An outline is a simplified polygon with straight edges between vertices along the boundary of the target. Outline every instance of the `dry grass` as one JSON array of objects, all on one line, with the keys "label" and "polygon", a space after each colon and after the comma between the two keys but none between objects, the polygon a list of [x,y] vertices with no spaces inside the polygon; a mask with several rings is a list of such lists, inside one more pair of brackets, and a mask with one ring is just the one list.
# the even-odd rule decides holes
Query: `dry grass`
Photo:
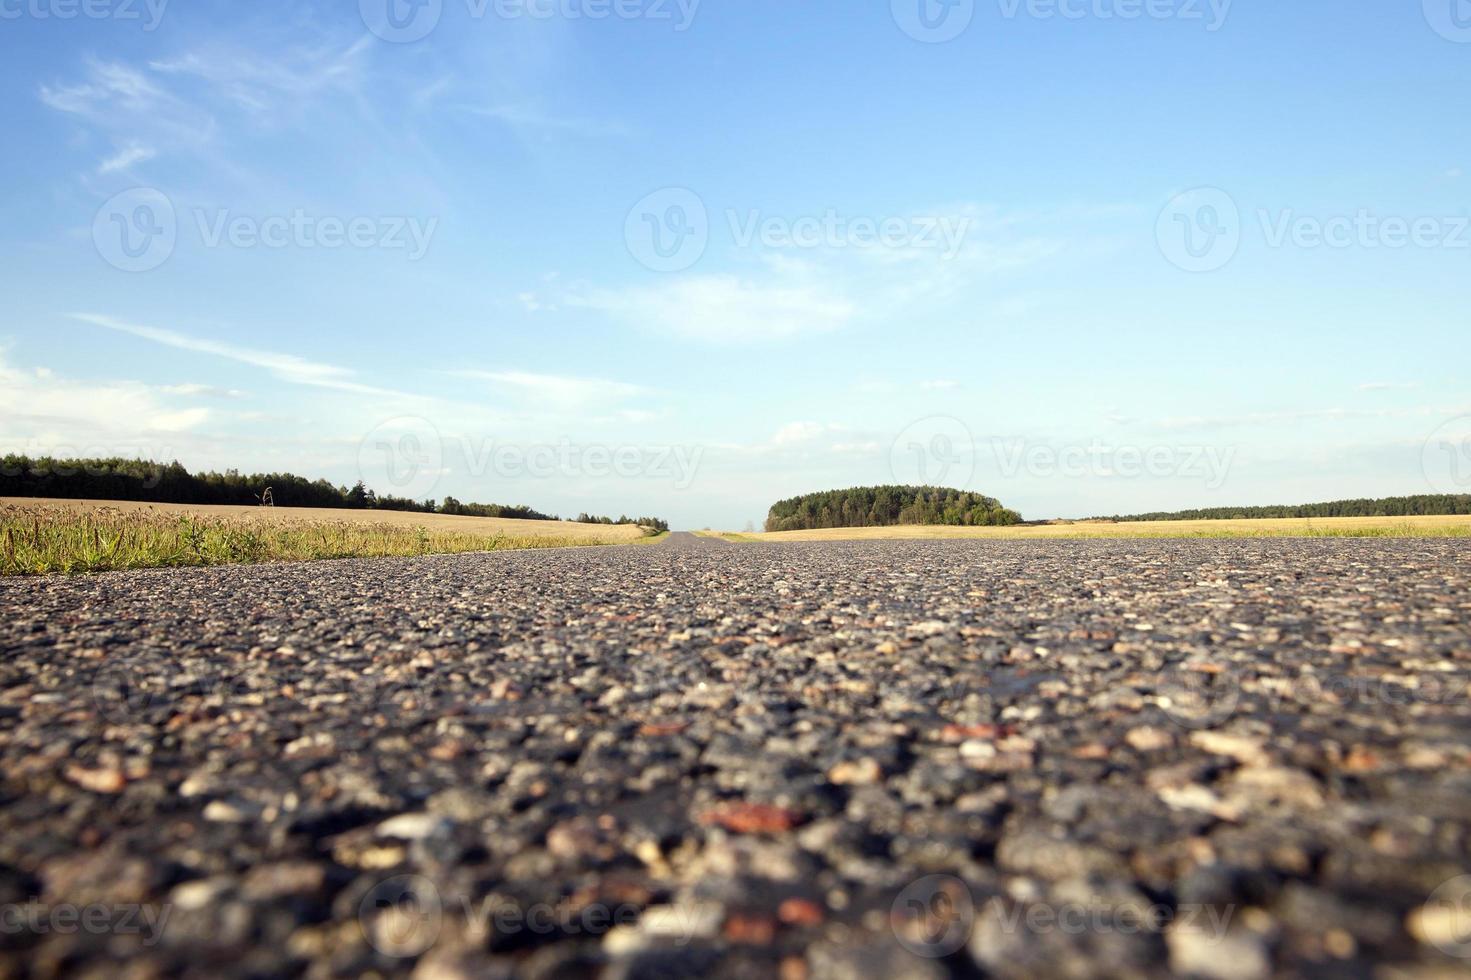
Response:
[{"label": "dry grass", "polygon": [[353,557],[374,557],[621,544],[651,540],[640,527],[596,525],[376,511],[206,506],[0,498],[0,576],[91,572],[132,568],[190,566]]},{"label": "dry grass", "polygon": [[753,534],[724,533],[717,535],[731,541],[766,542],[844,540],[989,540],[1194,537],[1205,538],[1326,537],[1471,537],[1471,515],[1385,518],[1363,517],[1304,519],[1266,519],[1139,522],[1079,522],[1013,527],[900,526],[893,527],[825,529]]}]

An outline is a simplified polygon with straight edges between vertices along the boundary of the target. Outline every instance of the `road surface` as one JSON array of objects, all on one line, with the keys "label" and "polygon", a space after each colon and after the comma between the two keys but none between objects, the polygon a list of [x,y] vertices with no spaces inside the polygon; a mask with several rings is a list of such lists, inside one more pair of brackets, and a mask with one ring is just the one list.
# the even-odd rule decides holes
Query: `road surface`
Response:
[{"label": "road surface", "polygon": [[739,545],[675,535],[664,546],[331,562],[0,582],[0,976],[216,976],[621,977],[1264,976],[1466,975],[1471,952],[1471,584],[1465,543],[1436,540],[965,542]]}]

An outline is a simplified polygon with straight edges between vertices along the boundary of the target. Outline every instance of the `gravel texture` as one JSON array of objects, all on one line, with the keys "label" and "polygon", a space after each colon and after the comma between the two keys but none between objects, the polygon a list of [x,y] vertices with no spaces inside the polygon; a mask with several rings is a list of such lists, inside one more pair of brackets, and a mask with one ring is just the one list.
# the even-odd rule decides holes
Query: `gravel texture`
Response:
[{"label": "gravel texture", "polygon": [[0,976],[782,977],[1322,976],[1451,978],[1471,964],[1471,583],[1465,543],[1438,540],[966,542],[737,545],[676,534],[664,546],[331,562],[0,582]]}]

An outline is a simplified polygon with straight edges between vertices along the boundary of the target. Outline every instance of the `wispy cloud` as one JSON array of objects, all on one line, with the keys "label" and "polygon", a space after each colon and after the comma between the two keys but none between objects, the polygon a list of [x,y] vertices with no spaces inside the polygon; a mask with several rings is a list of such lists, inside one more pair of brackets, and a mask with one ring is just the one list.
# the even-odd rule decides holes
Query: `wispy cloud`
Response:
[{"label": "wispy cloud", "polygon": [[535,132],[543,134],[558,132],[582,135],[602,135],[625,136],[630,132],[626,126],[616,120],[598,119],[550,113],[528,105],[503,104],[488,106],[468,106],[463,108],[470,114],[495,120],[523,132]]},{"label": "wispy cloud", "polygon": [[203,425],[212,415],[206,407],[172,404],[169,397],[183,394],[168,387],[153,387],[134,381],[108,381],[68,379],[43,368],[25,370],[8,365],[0,350],[0,412],[7,420],[6,439],[25,439],[44,443],[69,442],[73,452],[120,452],[123,448],[108,441],[119,435],[183,433]]},{"label": "wispy cloud", "polygon": [[1418,383],[1411,382],[1407,383],[1379,382],[1368,382],[1360,385],[1358,390],[1365,392],[1374,392],[1398,390],[1413,390],[1419,387]]},{"label": "wispy cloud", "polygon": [[727,275],[689,277],[654,286],[629,287],[621,290],[598,290],[569,298],[568,304],[602,311],[634,326],[694,340],[723,343],[759,342],[792,337],[803,333],[833,331],[855,318],[859,308],[840,294],[817,284],[751,281]]},{"label": "wispy cloud", "polygon": [[75,313],[69,315],[76,320],[117,332],[135,336],[167,347],[219,357],[266,370],[278,379],[289,383],[369,395],[396,395],[400,393],[354,381],[351,369],[305,360],[294,355],[258,350],[191,336],[171,330],[127,323],[109,316],[89,313]]},{"label": "wispy cloud", "polygon": [[614,403],[649,394],[649,389],[634,384],[602,379],[542,374],[518,371],[490,371],[470,369],[460,369],[447,372],[456,377],[487,382],[499,388],[527,398],[537,404],[563,410],[580,408],[596,404]]},{"label": "wispy cloud", "polygon": [[137,142],[131,142],[121,148],[113,155],[103,160],[99,165],[97,171],[100,176],[115,172],[128,170],[135,165],[153,159],[156,155],[156,151],[151,147],[143,145]]}]

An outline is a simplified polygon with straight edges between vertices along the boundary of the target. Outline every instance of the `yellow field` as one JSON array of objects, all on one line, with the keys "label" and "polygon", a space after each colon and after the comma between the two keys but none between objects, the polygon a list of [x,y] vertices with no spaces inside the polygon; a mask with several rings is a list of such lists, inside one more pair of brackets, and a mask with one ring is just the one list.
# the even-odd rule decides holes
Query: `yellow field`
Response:
[{"label": "yellow field", "polygon": [[0,504],[26,508],[57,508],[87,512],[110,510],[124,513],[149,512],[163,516],[195,515],[200,517],[236,520],[247,519],[273,524],[306,523],[344,523],[386,525],[458,534],[565,539],[613,544],[632,543],[645,536],[638,526],[618,526],[462,516],[377,510],[197,505],[118,501],[72,500],[0,497]]},{"label": "yellow field", "polygon": [[382,557],[645,543],[657,540],[639,527],[455,516],[371,510],[273,508],[0,498],[0,576],[92,572],[161,567],[181,567],[358,557]]},{"label": "yellow field", "polygon": [[751,534],[720,533],[727,540],[760,542],[903,539],[992,539],[996,540],[1197,537],[1237,538],[1270,537],[1471,537],[1471,516],[1382,517],[1143,522],[1076,522],[1014,527],[911,526],[825,529]]}]

